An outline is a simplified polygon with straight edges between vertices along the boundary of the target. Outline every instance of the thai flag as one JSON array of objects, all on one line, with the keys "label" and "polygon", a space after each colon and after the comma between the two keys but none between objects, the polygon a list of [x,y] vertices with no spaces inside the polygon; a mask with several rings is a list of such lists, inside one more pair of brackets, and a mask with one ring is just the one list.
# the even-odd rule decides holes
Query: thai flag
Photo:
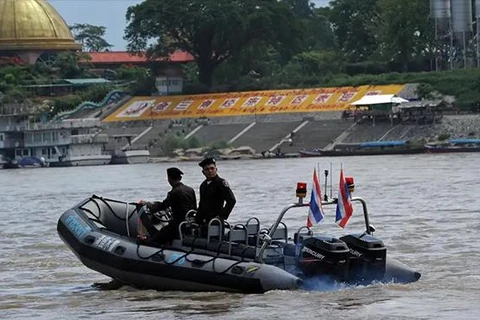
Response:
[{"label": "thai flag", "polygon": [[307,219],[307,227],[311,227],[315,224],[320,222],[324,216],[324,212],[322,206],[322,198],[320,184],[316,169],[314,169],[313,178],[313,187],[311,193],[310,207]]},{"label": "thai flag", "polygon": [[351,196],[348,187],[344,177],[343,170],[341,168],[340,175],[339,189],[338,200],[336,210],[336,222],[340,227],[344,228],[349,220],[353,213],[353,206],[351,200]]}]

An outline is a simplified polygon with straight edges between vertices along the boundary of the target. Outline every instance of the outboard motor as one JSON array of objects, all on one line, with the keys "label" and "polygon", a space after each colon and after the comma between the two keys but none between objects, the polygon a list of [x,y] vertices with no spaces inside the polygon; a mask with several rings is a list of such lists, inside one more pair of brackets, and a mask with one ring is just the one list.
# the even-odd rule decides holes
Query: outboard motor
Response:
[{"label": "outboard motor", "polygon": [[303,242],[299,245],[298,258],[298,267],[306,277],[311,277],[323,275],[329,275],[340,281],[344,281],[347,279],[349,268],[349,255],[350,257],[348,246],[341,240],[334,238],[322,236],[314,236],[303,240]]},{"label": "outboard motor", "polygon": [[386,255],[387,251],[382,241],[368,234],[364,233],[365,234],[357,234],[347,235],[339,238],[347,244],[350,252],[350,269],[348,281],[358,283],[366,282],[367,283],[375,280],[382,281],[384,277],[386,268]]}]

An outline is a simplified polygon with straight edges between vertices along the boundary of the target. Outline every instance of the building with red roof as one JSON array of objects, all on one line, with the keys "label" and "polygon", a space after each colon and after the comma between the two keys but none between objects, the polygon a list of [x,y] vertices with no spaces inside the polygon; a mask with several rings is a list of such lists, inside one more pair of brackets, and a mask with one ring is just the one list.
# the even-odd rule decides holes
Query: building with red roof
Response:
[{"label": "building with red roof", "polygon": [[151,68],[156,77],[156,86],[159,94],[181,93],[183,89],[183,76],[181,66],[186,63],[194,61],[193,57],[190,53],[183,51],[177,51],[171,54],[167,57],[148,58],[144,53],[139,53],[135,54],[130,52],[122,51],[116,51],[114,52],[107,51],[103,52],[84,52],[91,59],[81,61],[80,63],[91,65],[89,70],[107,79],[114,78],[116,69],[120,67],[147,67]]},{"label": "building with red roof", "polygon": [[180,63],[186,63],[194,60],[193,56],[187,52],[183,51],[177,51],[173,53],[168,57],[164,57],[148,59],[144,53],[134,54],[130,52],[122,51],[117,51],[113,52],[108,51],[104,52],[90,52],[84,53],[91,57],[89,63],[97,67],[114,67],[122,65],[130,65],[145,66],[151,63],[167,63],[171,64]]}]

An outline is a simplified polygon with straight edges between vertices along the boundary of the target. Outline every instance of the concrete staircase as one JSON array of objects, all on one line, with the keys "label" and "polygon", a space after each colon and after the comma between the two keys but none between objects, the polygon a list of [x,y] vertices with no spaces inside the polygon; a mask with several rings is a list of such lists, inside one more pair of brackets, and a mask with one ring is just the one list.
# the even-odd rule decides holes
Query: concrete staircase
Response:
[{"label": "concrete staircase", "polygon": [[281,145],[282,152],[291,153],[295,153],[301,150],[309,150],[317,148],[324,148],[327,146],[338,137],[342,135],[343,132],[352,126],[353,122],[340,120],[322,120],[318,121],[310,121],[291,137],[291,143],[288,142]]},{"label": "concrete staircase", "polygon": [[107,128],[107,126],[104,127],[104,131],[108,136],[109,140],[106,147],[107,150],[111,150],[120,149],[124,147],[128,142],[126,137],[130,135],[133,139],[141,134],[149,127],[147,126],[133,126],[125,124],[122,125],[118,124],[110,124]]},{"label": "concrete staircase", "polygon": [[211,125],[211,124],[204,126],[193,135],[195,137],[200,141],[202,145],[208,145],[215,142],[223,141],[228,142],[231,140],[246,128],[249,124],[233,124],[221,124]]},{"label": "concrete staircase", "polygon": [[258,153],[265,151],[270,149],[283,139],[302,123],[297,121],[295,122],[286,122],[264,123],[257,123],[241,136],[232,143],[232,147],[248,146],[252,147]]},{"label": "concrete staircase", "polygon": [[357,123],[350,131],[348,135],[343,139],[342,143],[353,143],[369,141],[377,141],[383,138],[386,142],[385,135],[392,129],[391,122],[376,122],[375,125],[368,121]]}]

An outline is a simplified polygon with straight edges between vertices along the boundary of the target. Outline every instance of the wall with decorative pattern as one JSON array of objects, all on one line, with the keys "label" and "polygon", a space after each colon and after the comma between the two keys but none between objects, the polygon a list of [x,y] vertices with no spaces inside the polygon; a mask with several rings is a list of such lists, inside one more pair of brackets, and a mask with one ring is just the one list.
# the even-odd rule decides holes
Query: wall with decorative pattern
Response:
[{"label": "wall with decorative pattern", "polygon": [[349,107],[350,103],[360,99],[365,95],[388,94],[397,94],[403,89],[405,85],[387,85],[383,86],[369,86],[322,88],[241,92],[192,95],[185,95],[154,97],[134,97],[103,121],[109,122],[143,120],[191,118],[232,116],[308,112],[341,111]]}]

